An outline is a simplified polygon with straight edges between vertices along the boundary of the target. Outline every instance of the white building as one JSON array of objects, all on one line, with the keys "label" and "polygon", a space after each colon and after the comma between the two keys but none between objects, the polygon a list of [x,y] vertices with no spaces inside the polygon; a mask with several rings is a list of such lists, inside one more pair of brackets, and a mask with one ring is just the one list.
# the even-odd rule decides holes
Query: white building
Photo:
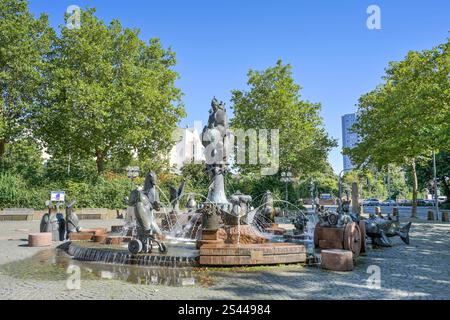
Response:
[{"label": "white building", "polygon": [[[357,116],[356,112],[351,114],[347,114],[342,116],[342,140],[343,148],[353,148],[359,141],[359,136],[354,132],[351,129],[357,120]],[[355,168],[350,159],[347,155],[343,155],[343,166],[344,170],[350,170]]]},{"label": "white building", "polygon": [[169,163],[172,169],[173,168],[175,172],[179,173],[184,164],[189,163],[200,163],[205,161],[204,150],[201,140],[200,134],[196,128],[188,128],[182,129],[180,128],[174,132],[174,138],[177,142],[172,148],[169,155]]}]

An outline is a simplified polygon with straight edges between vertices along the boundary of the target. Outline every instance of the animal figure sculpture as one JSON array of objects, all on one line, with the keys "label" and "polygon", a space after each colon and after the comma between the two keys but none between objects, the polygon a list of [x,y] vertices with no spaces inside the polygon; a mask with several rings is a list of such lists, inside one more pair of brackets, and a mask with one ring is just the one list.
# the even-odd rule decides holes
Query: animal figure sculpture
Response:
[{"label": "animal figure sculpture", "polygon": [[176,186],[175,188],[174,186],[170,186],[170,201],[172,208],[172,212],[175,213],[179,213],[179,202],[184,193],[185,183],[185,181],[183,181],[177,190]]},{"label": "animal figure sculpture", "polygon": [[268,189],[265,193],[263,198],[264,206],[262,210],[262,214],[269,222],[274,223],[277,212],[275,208],[274,207],[274,202],[273,195]]},{"label": "animal figure sculpture", "polygon": [[395,236],[399,236],[405,244],[410,244],[409,233],[412,223],[410,222],[402,226],[401,227],[398,215],[396,217],[396,221],[390,218],[386,219],[381,217],[378,217],[373,213],[369,215],[369,219],[365,220],[366,233],[369,238],[371,238],[372,244],[374,246],[387,247],[391,247],[392,244],[389,238]]},{"label": "animal figure sculpture", "polygon": [[188,210],[189,211],[193,211],[197,209],[197,203],[195,199],[195,195],[193,193],[189,193],[187,202],[186,206]]},{"label": "animal figure sculpture", "polygon": [[[250,208],[249,206],[252,200],[252,197],[248,195],[244,195],[238,191],[235,194],[231,196],[230,201],[232,205],[231,214],[230,224],[232,225],[236,225],[238,220],[244,217],[250,212]],[[244,219],[245,224],[251,224],[252,221],[248,221],[251,219]]]},{"label": "animal figure sculpture", "polygon": [[306,226],[308,222],[308,219],[304,213],[300,212],[296,215],[296,217],[292,219],[292,223],[294,226],[295,227],[294,234],[303,234],[305,230]]}]

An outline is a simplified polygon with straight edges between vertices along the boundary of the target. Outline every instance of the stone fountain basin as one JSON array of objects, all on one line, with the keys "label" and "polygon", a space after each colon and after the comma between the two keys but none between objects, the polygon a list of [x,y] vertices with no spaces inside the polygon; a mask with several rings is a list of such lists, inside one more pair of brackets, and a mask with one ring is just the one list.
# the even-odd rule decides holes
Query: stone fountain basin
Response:
[{"label": "stone fountain basin", "polygon": [[129,252],[126,245],[105,244],[88,241],[80,241],[72,242],[68,241],[59,247],[65,251],[76,260],[126,265],[153,266],[182,267],[198,265],[198,258],[199,252],[196,248],[194,243],[188,243],[184,242],[178,243],[174,243],[166,242],[168,251],[165,255],[158,252],[157,248],[153,248],[153,253],[132,254]]}]

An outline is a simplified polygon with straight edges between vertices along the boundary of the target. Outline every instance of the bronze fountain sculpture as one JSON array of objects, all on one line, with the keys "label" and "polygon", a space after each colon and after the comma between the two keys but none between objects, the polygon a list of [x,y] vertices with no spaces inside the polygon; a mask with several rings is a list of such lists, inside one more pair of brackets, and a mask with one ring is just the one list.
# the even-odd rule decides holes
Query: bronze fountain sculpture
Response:
[{"label": "bronze fountain sculpture", "polygon": [[158,246],[159,252],[166,253],[167,249],[164,243],[158,240],[155,236],[161,236],[162,232],[156,222],[154,211],[160,209],[159,193],[156,188],[156,175],[154,172],[150,172],[146,177],[143,190],[136,189],[131,192],[129,199],[129,206],[134,207],[134,212],[136,220],[136,224],[137,238],[130,241],[128,245],[128,249],[132,254],[145,253],[150,253],[152,250],[152,246],[154,243]]}]

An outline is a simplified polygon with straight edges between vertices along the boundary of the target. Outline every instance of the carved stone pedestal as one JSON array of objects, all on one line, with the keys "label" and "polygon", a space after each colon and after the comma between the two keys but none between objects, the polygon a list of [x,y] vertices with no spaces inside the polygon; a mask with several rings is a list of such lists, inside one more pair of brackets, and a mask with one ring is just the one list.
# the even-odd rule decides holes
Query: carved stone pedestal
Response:
[{"label": "carved stone pedestal", "polygon": [[202,245],[206,244],[217,245],[222,245],[224,244],[224,240],[220,235],[221,232],[218,230],[202,230],[201,233],[201,239],[197,241],[197,248],[199,249]]}]

